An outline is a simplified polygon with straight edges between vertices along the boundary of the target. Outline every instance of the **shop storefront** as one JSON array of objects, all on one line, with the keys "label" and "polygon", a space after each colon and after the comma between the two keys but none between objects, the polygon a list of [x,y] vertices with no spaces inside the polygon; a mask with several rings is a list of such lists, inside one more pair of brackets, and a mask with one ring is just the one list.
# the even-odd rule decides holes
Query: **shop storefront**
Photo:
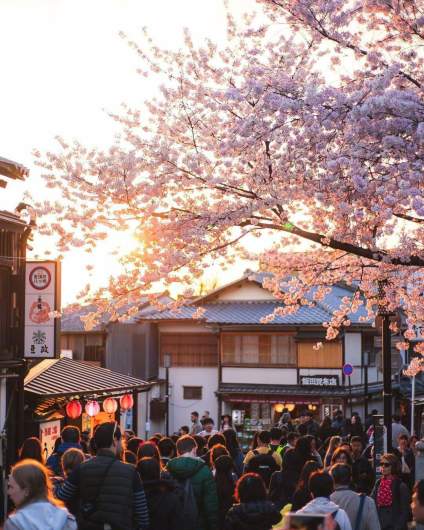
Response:
[{"label": "shop storefront", "polygon": [[39,436],[46,455],[50,454],[56,438],[60,436],[61,429],[66,425],[76,425],[83,431],[91,433],[97,424],[107,421],[119,421],[122,430],[129,429],[137,431],[138,408],[141,404],[138,398],[139,393],[149,390],[150,384],[138,379],[90,364],[65,358],[44,360],[31,369],[25,379],[25,436]]}]

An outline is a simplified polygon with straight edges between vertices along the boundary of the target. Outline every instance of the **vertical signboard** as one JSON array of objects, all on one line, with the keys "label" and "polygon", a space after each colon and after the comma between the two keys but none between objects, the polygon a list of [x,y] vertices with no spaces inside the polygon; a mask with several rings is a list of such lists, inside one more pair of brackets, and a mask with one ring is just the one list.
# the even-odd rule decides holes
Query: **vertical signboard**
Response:
[{"label": "vertical signboard", "polygon": [[40,423],[40,434],[40,440],[42,447],[43,454],[46,458],[51,455],[54,451],[54,447],[56,439],[60,437],[60,420],[55,420],[51,421]]},{"label": "vertical signboard", "polygon": [[55,261],[46,261],[42,262],[27,262],[25,278],[25,346],[24,357],[29,358],[53,358],[57,356],[58,345],[58,319],[54,317],[54,312],[60,310],[60,291],[59,284],[60,278],[59,263]]}]

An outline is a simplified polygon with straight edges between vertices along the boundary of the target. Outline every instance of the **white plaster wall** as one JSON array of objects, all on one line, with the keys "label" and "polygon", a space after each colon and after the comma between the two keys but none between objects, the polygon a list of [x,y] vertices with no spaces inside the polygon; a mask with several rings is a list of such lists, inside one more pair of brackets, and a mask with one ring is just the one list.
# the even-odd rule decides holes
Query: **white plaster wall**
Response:
[{"label": "white plaster wall", "polygon": [[255,301],[262,300],[275,300],[275,299],[271,292],[265,289],[259,285],[251,282],[247,282],[237,287],[231,287],[223,291],[217,295],[217,299],[222,300],[244,300],[242,301],[249,300]]},{"label": "white plaster wall", "polygon": [[[170,419],[169,424],[170,434],[178,430],[182,425],[186,425],[190,426],[190,413],[196,409],[201,416],[205,410],[209,410],[216,425],[218,421],[217,415],[218,411],[217,398],[215,394],[218,388],[218,371],[217,367],[173,367],[169,369],[170,393]],[[183,399],[183,386],[202,386],[202,400],[187,400]],[[160,374],[161,378],[165,376],[165,370],[161,367]]]},{"label": "white plaster wall", "polygon": [[272,368],[254,368],[222,367],[222,383],[245,383],[268,384],[294,385],[297,384],[297,373],[296,369]]},{"label": "white plaster wall", "polygon": [[199,333],[203,332],[207,333],[211,333],[211,328],[199,323],[197,324],[193,318],[193,324],[189,323],[160,323],[158,326],[159,332],[166,333]]},{"label": "white plaster wall", "polygon": [[[362,382],[361,358],[362,354],[362,337],[361,333],[346,333],[344,338],[345,354],[345,362],[350,364],[355,368],[351,377],[351,384],[354,385],[361,384]],[[346,378],[346,384],[348,384],[348,378]]]}]

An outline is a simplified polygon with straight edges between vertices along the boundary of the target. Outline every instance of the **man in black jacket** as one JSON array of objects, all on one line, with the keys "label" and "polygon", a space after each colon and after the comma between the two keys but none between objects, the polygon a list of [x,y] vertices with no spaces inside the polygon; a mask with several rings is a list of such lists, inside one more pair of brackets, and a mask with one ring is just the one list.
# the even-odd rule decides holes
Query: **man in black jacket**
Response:
[{"label": "man in black jacket", "polygon": [[114,422],[107,422],[98,426],[94,434],[94,439],[97,451],[95,457],[84,462],[70,474],[63,484],[55,491],[56,495],[60,500],[68,501],[77,496],[80,500],[80,509],[77,517],[79,530],[102,530],[108,526],[116,530],[147,530],[149,526],[148,508],[144,491],[140,478],[134,466],[121,462],[118,458],[121,451],[121,433],[118,425]]}]

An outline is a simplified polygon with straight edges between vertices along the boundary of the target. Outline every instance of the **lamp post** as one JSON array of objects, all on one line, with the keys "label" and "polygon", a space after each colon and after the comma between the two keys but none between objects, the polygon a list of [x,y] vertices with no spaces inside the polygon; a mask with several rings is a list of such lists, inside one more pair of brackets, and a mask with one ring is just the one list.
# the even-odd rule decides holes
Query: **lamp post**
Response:
[{"label": "lamp post", "polygon": [[368,370],[370,353],[368,351],[364,351],[363,354],[363,358],[364,380],[364,418],[365,420],[368,416]]},{"label": "lamp post", "polygon": [[166,393],[165,397],[166,403],[166,436],[169,436],[169,369],[171,365],[171,354],[167,353],[163,355],[163,360],[165,369],[166,377],[165,375],[166,389]]},{"label": "lamp post", "polygon": [[378,281],[378,314],[381,318],[382,322],[382,354],[383,376],[383,395],[384,417],[384,422],[386,430],[387,442],[387,451],[391,453],[392,447],[392,389],[391,366],[391,341],[390,318],[393,314],[387,309],[387,300],[385,300],[385,292],[387,284],[387,281]]}]

